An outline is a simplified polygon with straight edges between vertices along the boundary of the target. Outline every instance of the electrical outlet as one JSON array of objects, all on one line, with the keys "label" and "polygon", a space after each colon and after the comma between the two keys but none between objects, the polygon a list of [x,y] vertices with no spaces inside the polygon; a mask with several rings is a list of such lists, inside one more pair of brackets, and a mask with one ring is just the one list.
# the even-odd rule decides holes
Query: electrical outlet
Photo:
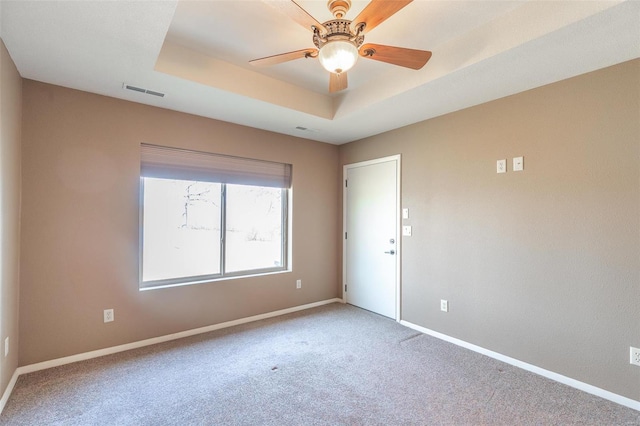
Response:
[{"label": "electrical outlet", "polygon": [[638,348],[630,347],[630,364],[640,366],[640,349]]},{"label": "electrical outlet", "polygon": [[9,353],[9,337],[7,337],[5,338],[4,347],[4,356],[7,357]]},{"label": "electrical outlet", "polygon": [[506,163],[506,159],[500,159],[502,160],[497,160],[497,166],[496,164],[497,169],[497,173],[506,173],[507,169]]},{"label": "electrical outlet", "polygon": [[440,303],[441,303],[440,307],[442,312],[448,312],[448,301],[446,300],[441,300]]},{"label": "electrical outlet", "polygon": [[296,287],[297,289],[301,289],[302,282],[299,278],[297,281],[296,279]]},{"label": "electrical outlet", "polygon": [[112,309],[105,309],[104,312],[104,323],[110,322],[114,321],[114,310]]}]

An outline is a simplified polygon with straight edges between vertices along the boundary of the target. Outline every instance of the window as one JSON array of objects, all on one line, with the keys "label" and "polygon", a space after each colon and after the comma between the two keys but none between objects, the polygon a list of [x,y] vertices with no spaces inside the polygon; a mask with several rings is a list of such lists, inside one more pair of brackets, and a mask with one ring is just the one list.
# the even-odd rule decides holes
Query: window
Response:
[{"label": "window", "polygon": [[280,271],[287,269],[287,229],[288,193],[291,177],[291,165],[154,146],[143,144],[141,151],[141,192],[142,196],[141,227],[141,257],[140,288],[146,288],[206,281],[228,277]]}]

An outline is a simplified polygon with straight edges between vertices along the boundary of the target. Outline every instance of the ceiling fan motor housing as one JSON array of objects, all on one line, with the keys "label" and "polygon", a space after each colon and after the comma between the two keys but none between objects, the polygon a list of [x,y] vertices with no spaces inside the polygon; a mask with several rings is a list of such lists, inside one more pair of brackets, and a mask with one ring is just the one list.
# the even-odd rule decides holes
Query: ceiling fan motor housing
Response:
[{"label": "ceiling fan motor housing", "polygon": [[357,49],[364,43],[364,35],[360,35],[360,30],[354,33],[351,29],[351,21],[342,19],[336,19],[325,22],[322,24],[326,31],[326,33],[322,33],[316,28],[314,28],[313,43],[320,50],[324,45],[330,41],[341,40],[350,41]]}]

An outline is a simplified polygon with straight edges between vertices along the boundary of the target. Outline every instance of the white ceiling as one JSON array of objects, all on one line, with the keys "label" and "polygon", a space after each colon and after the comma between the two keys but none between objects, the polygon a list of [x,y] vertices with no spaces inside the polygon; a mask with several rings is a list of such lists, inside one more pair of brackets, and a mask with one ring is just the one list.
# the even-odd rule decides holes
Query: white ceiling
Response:
[{"label": "white ceiling", "polygon": [[[313,46],[310,32],[261,1],[246,0],[224,1],[59,1],[1,0],[0,5],[0,33],[21,75],[25,78],[334,144],[341,144],[639,57],[640,53],[640,1],[495,1],[491,0],[449,1],[416,0],[366,35],[367,42],[433,51],[433,57],[422,70],[416,71],[361,58],[349,74],[349,89],[337,94],[328,94],[328,75],[315,59],[302,59],[266,68],[255,68],[248,64],[249,60]],[[320,22],[332,19],[324,1],[299,0],[299,4]],[[165,93],[164,99],[122,89],[123,83]],[[355,0],[346,18],[354,18],[369,2]]]}]

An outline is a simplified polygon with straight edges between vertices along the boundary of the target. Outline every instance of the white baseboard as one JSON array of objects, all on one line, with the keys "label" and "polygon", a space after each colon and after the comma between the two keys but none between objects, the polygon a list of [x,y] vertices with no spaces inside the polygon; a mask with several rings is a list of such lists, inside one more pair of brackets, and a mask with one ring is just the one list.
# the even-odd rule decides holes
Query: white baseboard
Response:
[{"label": "white baseboard", "polygon": [[189,330],[172,334],[107,348],[65,357],[24,366],[18,368],[19,374],[24,374],[71,363],[90,359],[125,351],[169,341],[204,333],[256,321],[262,320],[295,312],[337,302],[342,302],[337,298],[327,300],[294,307],[226,322]]},{"label": "white baseboard", "polygon": [[16,369],[13,374],[0,400],[0,414],[1,414],[13,390],[17,380],[20,374],[17,369]]},{"label": "white baseboard", "polygon": [[28,365],[17,368],[0,401],[0,414],[1,414],[12,392],[19,375],[33,372],[67,364],[90,359],[156,344],[191,336],[243,324],[279,316],[320,306],[333,303],[342,303],[342,299],[335,298],[262,314],[190,330],[116,346],[88,352]]},{"label": "white baseboard", "polygon": [[422,327],[406,321],[402,320],[400,324],[426,334],[451,343],[482,354],[503,362],[534,373],[558,382],[580,390],[600,397],[624,406],[640,411],[640,402],[571,378],[507,356],[481,347],[453,337]]},{"label": "white baseboard", "polygon": [[[221,329],[283,315],[332,303],[344,303],[343,299],[336,298],[244,318],[172,334],[93,351],[19,367],[15,371],[0,400],[0,414],[1,414],[13,390],[19,375],[80,361],[99,357],[142,347],[178,339]],[[400,324],[437,338],[471,350],[575,388],[636,410],[640,411],[640,402],[562,375],[481,347],[447,335],[401,320]]]}]

